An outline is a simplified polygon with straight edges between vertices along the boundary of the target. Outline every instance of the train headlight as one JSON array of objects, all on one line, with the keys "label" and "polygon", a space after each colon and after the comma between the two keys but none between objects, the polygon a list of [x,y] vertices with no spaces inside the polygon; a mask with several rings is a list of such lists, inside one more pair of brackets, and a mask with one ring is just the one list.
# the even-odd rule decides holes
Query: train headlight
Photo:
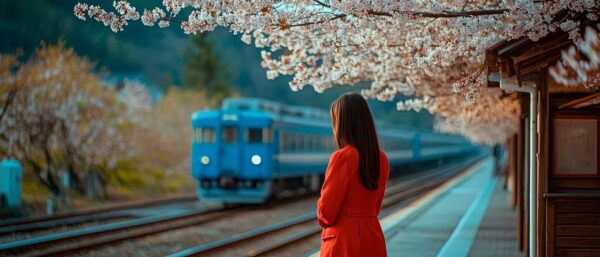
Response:
[{"label": "train headlight", "polygon": [[200,158],[200,162],[204,165],[208,165],[210,162],[210,160],[208,156],[203,156]]},{"label": "train headlight", "polygon": [[261,157],[258,155],[253,155],[251,158],[251,160],[252,164],[256,165],[260,165],[262,160],[261,161]]}]

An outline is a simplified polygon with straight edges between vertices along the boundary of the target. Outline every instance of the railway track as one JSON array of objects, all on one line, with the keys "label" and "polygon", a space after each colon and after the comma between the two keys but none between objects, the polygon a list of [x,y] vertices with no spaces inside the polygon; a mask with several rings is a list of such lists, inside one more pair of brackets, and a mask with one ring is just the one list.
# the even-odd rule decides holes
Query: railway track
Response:
[{"label": "railway track", "polygon": [[[246,211],[266,209],[274,208],[278,205],[284,203],[284,199],[280,201],[274,201],[266,205],[260,206],[248,206],[229,208],[225,209],[217,207],[210,209],[195,210],[141,218],[86,228],[60,233],[0,244],[0,256],[8,255],[31,256],[62,256],[68,254],[94,249],[100,246],[112,244],[123,241],[160,233],[185,228],[219,220],[236,215],[242,215]],[[304,197],[312,197],[309,195]]]},{"label": "railway track", "polygon": [[[243,215],[244,210],[266,209],[274,207],[280,203],[274,202],[264,206],[248,206],[235,209],[216,209],[192,211],[135,219],[55,234],[0,244],[0,255],[45,256],[59,256],[93,249],[100,246],[113,244],[123,241],[212,222],[228,217]],[[281,237],[271,239],[260,248],[252,248],[247,246],[247,256],[258,256],[279,250],[283,247],[316,235],[320,232],[320,227],[316,225],[314,211],[279,222],[242,232],[232,236],[198,245],[172,255],[173,256],[193,256],[220,249],[226,246],[236,247],[241,244],[282,232]],[[431,172],[420,172],[402,177],[403,181],[388,187],[382,208],[382,214],[385,214],[387,209],[392,209],[399,203],[421,194],[442,183],[447,178],[454,174],[452,170],[459,170],[463,163],[449,165]]]},{"label": "railway track", "polygon": [[124,240],[162,232],[191,225],[200,224],[221,217],[227,214],[219,214],[218,211],[212,212],[204,210],[158,216],[155,216],[109,224],[60,233],[1,244],[0,245],[0,254],[17,254],[27,256],[56,256],[79,251]]},{"label": "railway track", "polygon": [[71,226],[91,222],[106,221],[127,218],[132,218],[133,214],[122,212],[128,210],[146,208],[164,205],[196,201],[196,195],[190,194],[181,196],[169,197],[165,197],[158,199],[128,202],[106,206],[96,207],[83,209],[50,215],[43,215],[31,217],[20,218],[16,218],[0,221],[0,235],[29,232],[53,228],[61,226]]},{"label": "railway track", "polygon": [[[321,228],[315,222],[316,216],[316,212],[312,211],[283,221],[253,229],[228,237],[213,241],[200,244],[169,255],[168,257],[201,256],[201,255],[220,250],[226,247],[230,248],[241,248],[248,249],[244,256],[259,256],[274,252],[284,247],[298,242],[304,240],[321,232]],[[443,183],[448,179],[454,176],[474,163],[476,159],[471,159],[464,162],[447,166],[438,170],[424,174],[413,174],[407,180],[394,185],[386,189],[386,194],[382,204],[382,214],[379,216],[384,216],[395,210],[402,203],[429,191]],[[252,247],[247,247],[250,245],[262,245],[258,248]],[[262,241],[262,243],[251,244],[253,242]]]}]

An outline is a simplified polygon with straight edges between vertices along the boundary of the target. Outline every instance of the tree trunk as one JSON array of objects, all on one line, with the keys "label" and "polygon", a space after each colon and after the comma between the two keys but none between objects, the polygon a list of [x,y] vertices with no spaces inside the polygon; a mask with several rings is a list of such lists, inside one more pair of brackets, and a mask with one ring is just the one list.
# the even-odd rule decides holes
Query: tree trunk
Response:
[{"label": "tree trunk", "polygon": [[48,177],[51,179],[48,180],[42,177],[43,169],[34,159],[30,157],[30,156],[23,145],[19,143],[16,143],[15,146],[21,151],[23,156],[22,158],[24,162],[29,164],[35,173],[37,178],[39,182],[55,195],[58,195],[60,192],[60,190],[54,179],[52,179],[50,175],[50,173]]},{"label": "tree trunk", "polygon": [[62,191],[55,179],[51,171],[51,167],[53,163],[53,159],[51,155],[50,150],[48,146],[47,139],[43,141],[42,150],[43,150],[45,161],[46,159],[46,164],[45,171],[47,175],[46,179],[51,190],[58,198],[62,192]]},{"label": "tree trunk", "polygon": [[13,88],[8,94],[7,100],[6,101],[0,113],[0,122],[1,122],[3,118],[8,111],[8,109],[14,100],[17,92],[16,88]]},{"label": "tree trunk", "polygon": [[74,168],[70,163],[68,167],[68,172],[70,176],[71,180],[71,184],[73,189],[79,194],[83,196],[86,193],[85,188],[80,177],[77,174],[74,169]]}]

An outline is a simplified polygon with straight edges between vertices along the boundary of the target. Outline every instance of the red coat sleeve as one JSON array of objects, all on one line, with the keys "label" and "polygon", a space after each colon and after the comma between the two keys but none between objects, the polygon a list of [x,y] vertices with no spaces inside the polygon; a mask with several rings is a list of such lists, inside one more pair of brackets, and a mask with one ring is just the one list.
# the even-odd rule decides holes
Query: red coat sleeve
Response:
[{"label": "red coat sleeve", "polygon": [[380,176],[383,176],[383,183],[378,186],[382,187],[377,189],[378,191],[376,203],[376,211],[378,216],[381,210],[381,207],[384,196],[386,186],[389,173],[389,162],[385,154],[381,154],[381,158],[383,158],[383,167],[380,168]]},{"label": "red coat sleeve", "polygon": [[325,174],[325,180],[321,190],[321,195],[317,204],[317,216],[319,223],[323,228],[335,224],[339,214],[341,206],[347,190],[349,181],[349,174],[347,161],[341,153],[334,153],[331,158]]}]

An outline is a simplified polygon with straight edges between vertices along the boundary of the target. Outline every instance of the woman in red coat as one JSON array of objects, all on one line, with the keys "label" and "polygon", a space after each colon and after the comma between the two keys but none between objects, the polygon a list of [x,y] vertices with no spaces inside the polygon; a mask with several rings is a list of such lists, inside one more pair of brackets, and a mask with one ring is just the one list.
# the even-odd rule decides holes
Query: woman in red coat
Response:
[{"label": "woman in red coat", "polygon": [[333,102],[330,113],[333,125],[334,137],[338,150],[332,154],[325,175],[325,179],[317,205],[317,214],[319,223],[323,229],[322,233],[321,256],[330,256],[341,257],[345,256],[370,257],[386,256],[385,239],[378,219],[389,171],[389,164],[385,153],[380,150],[373,119],[368,106],[363,97],[355,93],[349,93],[341,96]]}]

